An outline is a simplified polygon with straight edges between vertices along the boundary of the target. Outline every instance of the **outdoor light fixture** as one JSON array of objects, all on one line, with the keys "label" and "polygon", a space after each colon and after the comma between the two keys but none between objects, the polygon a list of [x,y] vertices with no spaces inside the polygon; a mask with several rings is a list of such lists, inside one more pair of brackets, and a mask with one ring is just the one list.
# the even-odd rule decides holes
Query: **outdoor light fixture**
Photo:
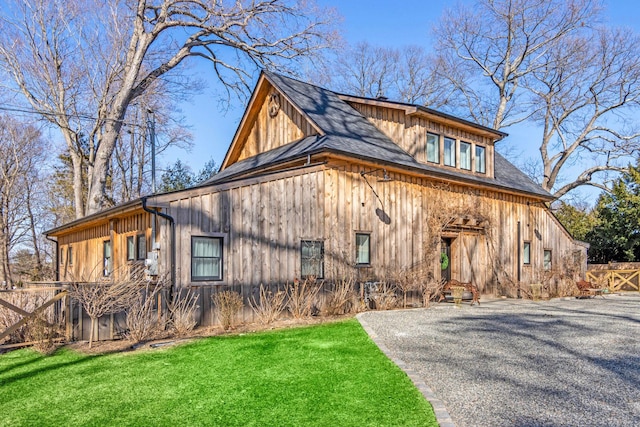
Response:
[{"label": "outdoor light fixture", "polygon": [[381,171],[383,172],[383,177],[377,181],[380,182],[388,182],[393,181],[393,180],[385,169],[379,168],[381,169],[377,169],[367,172],[366,173],[363,169],[360,173],[360,174],[366,181],[365,175],[369,175]]},{"label": "outdoor light fixture", "polygon": [[385,169],[381,168],[366,172],[363,169],[360,174],[365,182],[369,187],[381,205],[382,209],[376,207],[376,214],[380,219],[383,222],[388,225],[391,223],[391,219],[384,209],[384,203],[368,180],[366,176],[377,172],[382,171],[382,178],[378,178],[378,182],[389,182],[393,180],[389,175]]}]

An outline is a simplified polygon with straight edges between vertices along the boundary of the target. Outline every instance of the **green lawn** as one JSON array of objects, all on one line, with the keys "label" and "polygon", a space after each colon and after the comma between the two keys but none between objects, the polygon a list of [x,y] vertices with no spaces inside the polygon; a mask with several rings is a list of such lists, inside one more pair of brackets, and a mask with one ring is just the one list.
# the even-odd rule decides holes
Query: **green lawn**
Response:
[{"label": "green lawn", "polygon": [[384,356],[369,338],[356,319],[341,322],[289,330],[203,339],[177,347],[148,351],[88,357],[65,349],[46,358],[30,350],[20,350],[0,356],[0,425],[48,426],[53,425],[128,425],[161,426],[206,425],[235,426],[392,426],[437,426],[432,409],[403,372]]}]

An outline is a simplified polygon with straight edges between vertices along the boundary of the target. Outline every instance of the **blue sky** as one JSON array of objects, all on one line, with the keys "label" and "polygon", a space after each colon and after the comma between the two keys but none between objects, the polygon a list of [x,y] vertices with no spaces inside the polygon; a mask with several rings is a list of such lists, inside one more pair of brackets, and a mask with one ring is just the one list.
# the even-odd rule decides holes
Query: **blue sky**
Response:
[{"label": "blue sky", "polygon": [[[441,0],[407,0],[399,1],[377,0],[315,0],[319,5],[335,8],[342,19],[339,27],[345,40],[351,43],[366,41],[371,44],[392,47],[415,44],[431,47],[431,28],[437,21],[446,7],[455,4],[451,1]],[[160,162],[165,164],[173,163],[177,157],[186,162],[196,173],[212,156],[219,165],[223,159],[244,110],[245,105],[236,100],[226,112],[221,110],[215,95],[215,81],[211,80],[208,88],[190,102],[181,106],[194,136],[194,146],[190,153],[180,150],[172,150]],[[631,26],[640,32],[640,2],[626,0],[610,0],[605,3],[605,17],[611,25]],[[522,153],[523,157],[536,156],[536,140],[531,138],[527,129],[508,129],[510,136],[502,142],[511,145],[516,153]],[[587,192],[584,196],[590,199],[597,193]],[[207,67],[202,64],[197,67],[206,71]],[[467,0],[462,3],[471,3]]]}]

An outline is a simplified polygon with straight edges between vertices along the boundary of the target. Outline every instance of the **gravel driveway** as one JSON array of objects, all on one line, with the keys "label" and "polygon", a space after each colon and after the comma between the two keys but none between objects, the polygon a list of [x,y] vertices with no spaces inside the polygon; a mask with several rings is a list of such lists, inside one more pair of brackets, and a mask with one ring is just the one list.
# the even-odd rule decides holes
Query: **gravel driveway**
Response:
[{"label": "gravel driveway", "polygon": [[[640,426],[640,294],[624,294],[583,300],[569,299],[538,302],[519,300],[503,300],[483,301],[481,307],[464,304],[459,308],[447,303],[433,305],[428,309],[419,309],[362,313],[358,317],[373,339],[419,384],[421,379],[427,384],[425,395],[437,406],[443,402],[455,426]],[[448,424],[440,412],[440,424]],[[429,387],[437,398],[429,394]]]}]

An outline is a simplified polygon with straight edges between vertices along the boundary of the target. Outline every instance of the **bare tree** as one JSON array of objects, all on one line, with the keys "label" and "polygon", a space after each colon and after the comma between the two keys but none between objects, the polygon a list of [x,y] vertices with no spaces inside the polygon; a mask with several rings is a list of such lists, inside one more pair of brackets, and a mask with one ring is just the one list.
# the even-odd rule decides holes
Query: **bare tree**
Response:
[{"label": "bare tree", "polygon": [[91,348],[96,330],[96,320],[104,315],[121,312],[135,304],[139,297],[143,280],[137,279],[131,280],[130,277],[144,277],[143,271],[144,267],[142,266],[131,272],[127,270],[123,269],[113,272],[115,279],[109,282],[95,283],[87,283],[77,282],[70,285],[69,291],[69,295],[80,303],[91,319],[91,327],[89,343],[89,348]]},{"label": "bare tree", "polygon": [[3,278],[10,286],[13,281],[11,270],[11,252],[19,244],[34,243],[34,248],[39,257],[38,247],[33,238],[33,232],[35,228],[33,212],[33,197],[35,184],[38,180],[38,168],[43,156],[42,142],[39,130],[33,126],[22,123],[8,117],[0,117],[0,260]]},{"label": "bare tree", "polygon": [[[624,117],[631,118],[640,105],[640,37],[627,30],[601,28],[586,37],[567,38],[561,47],[544,56],[544,66],[537,69],[525,80],[525,86],[533,95],[533,101],[538,108],[532,118],[543,128],[540,149],[542,168],[541,185],[559,197],[582,185],[590,185],[605,189],[605,183],[594,179],[599,176],[606,179],[608,172],[621,172],[627,170],[628,163],[640,148],[640,128],[625,124]],[[577,175],[568,180],[562,173],[566,168],[577,163],[582,167]]]},{"label": "bare tree", "polygon": [[601,9],[597,0],[561,0],[479,0],[472,7],[459,6],[446,12],[436,28],[439,76],[448,82],[454,92],[448,107],[458,111],[467,111],[474,120],[497,129],[503,129],[520,122],[541,129],[539,166],[530,167],[539,175],[532,177],[558,198],[585,184],[605,188],[606,173],[620,171],[638,149],[638,131],[625,123],[638,106],[640,69],[638,65],[638,36],[628,31],[604,29],[598,27]]},{"label": "bare tree", "polygon": [[527,103],[522,101],[520,96],[522,79],[543,65],[539,59],[556,46],[566,36],[580,29],[596,15],[597,9],[592,0],[479,0],[470,6],[460,4],[454,8],[447,10],[435,28],[437,51],[439,55],[440,77],[448,82],[455,90],[455,96],[460,98],[476,122],[498,129],[526,120],[530,115]]},{"label": "bare tree", "polygon": [[420,46],[406,46],[399,48],[391,48],[372,45],[366,42],[361,42],[351,46],[346,46],[334,52],[334,58],[330,57],[315,71],[309,73],[309,80],[321,83],[338,91],[359,96],[374,98],[385,97],[393,100],[416,104],[427,104],[431,106],[439,106],[444,98],[442,91],[443,87],[439,80],[433,78],[435,70],[435,58]]},{"label": "bare tree", "polygon": [[[105,206],[109,165],[118,140],[121,136],[129,107],[144,94],[158,89],[160,83],[170,86],[168,94],[179,93],[186,81],[179,71],[172,73],[187,57],[197,56],[211,61],[213,72],[230,94],[246,92],[256,67],[274,68],[287,65],[325,45],[330,35],[325,24],[332,18],[307,2],[280,0],[249,1],[151,0],[104,2],[89,0],[50,1],[46,0],[16,0],[5,6],[6,11],[0,19],[0,63],[14,84],[10,87],[20,93],[38,114],[60,129],[67,145],[74,171],[74,201],[76,217],[96,212]],[[86,208],[83,208],[82,175],[83,164],[87,166]],[[88,137],[88,150],[81,150],[81,136]]]}]

